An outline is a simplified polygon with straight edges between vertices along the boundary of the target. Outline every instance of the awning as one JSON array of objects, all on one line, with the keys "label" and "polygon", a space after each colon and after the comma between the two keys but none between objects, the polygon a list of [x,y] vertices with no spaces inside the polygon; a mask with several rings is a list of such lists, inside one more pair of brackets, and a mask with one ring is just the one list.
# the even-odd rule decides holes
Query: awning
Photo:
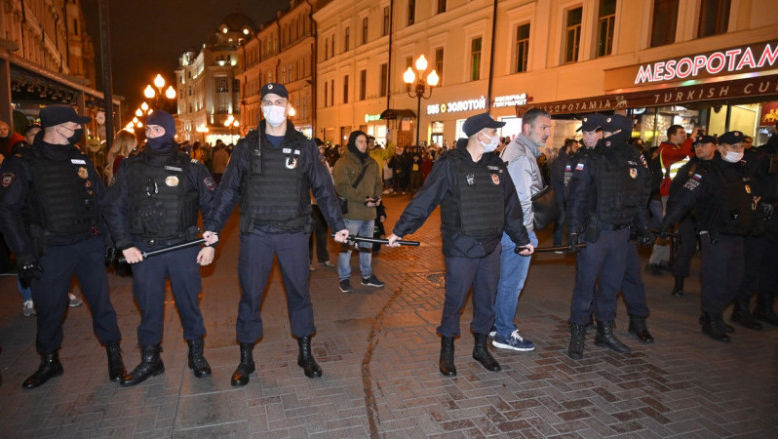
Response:
[{"label": "awning", "polygon": [[770,75],[684,86],[669,86],[626,93],[617,93],[585,98],[529,104],[515,107],[517,116],[522,116],[529,108],[540,108],[553,115],[571,114],[570,115],[594,112],[604,112],[649,107],[667,106],[701,102],[725,101],[748,98],[755,98],[759,99],[778,96],[778,74]]},{"label": "awning", "polygon": [[380,119],[385,120],[394,120],[398,119],[407,118],[416,119],[416,113],[409,109],[388,109],[383,111],[380,115]]}]

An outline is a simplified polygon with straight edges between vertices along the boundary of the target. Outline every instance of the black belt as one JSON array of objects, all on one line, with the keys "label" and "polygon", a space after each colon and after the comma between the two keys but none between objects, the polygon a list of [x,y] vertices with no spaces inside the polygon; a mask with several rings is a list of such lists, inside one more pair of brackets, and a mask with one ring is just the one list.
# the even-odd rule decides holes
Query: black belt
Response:
[{"label": "black belt", "polygon": [[611,224],[602,223],[599,225],[601,230],[615,231],[618,230],[624,229],[630,227],[630,224],[621,224],[617,225]]}]

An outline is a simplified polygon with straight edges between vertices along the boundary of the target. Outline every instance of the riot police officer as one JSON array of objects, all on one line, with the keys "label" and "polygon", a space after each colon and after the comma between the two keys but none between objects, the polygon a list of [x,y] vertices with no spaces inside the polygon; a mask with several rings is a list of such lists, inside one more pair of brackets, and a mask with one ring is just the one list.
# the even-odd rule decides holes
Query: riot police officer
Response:
[{"label": "riot police officer", "polygon": [[119,346],[121,336],[110,297],[104,264],[106,253],[106,234],[101,220],[99,203],[104,196],[104,187],[90,160],[75,145],[83,135],[82,125],[92,118],[78,115],[71,106],[53,105],[41,110],[40,116],[43,133],[37,136],[32,148],[24,148],[18,156],[10,157],[3,163],[0,182],[0,227],[18,260],[20,280],[32,285],[32,296],[37,308],[37,325],[36,346],[43,359],[37,371],[23,382],[23,388],[35,388],[64,371],[57,355],[63,339],[62,322],[68,303],[68,288],[74,273],[78,279],[92,314],[94,331],[101,343],[105,345],[108,356],[109,379],[118,380],[125,372]]},{"label": "riot police officer", "polygon": [[743,161],[743,133],[733,130],[719,137],[718,155],[714,157],[709,167],[697,170],[684,184],[681,190],[674,195],[671,206],[663,219],[661,227],[662,231],[667,230],[687,212],[694,207],[702,253],[702,332],[715,340],[725,342],[730,340],[722,316],[723,310],[732,300],[741,284],[744,267],[744,237],[751,232],[756,220],[756,206],[749,176]]},{"label": "riot police officer", "polygon": [[[571,306],[570,326],[571,336],[568,354],[572,359],[581,359],[583,355],[585,328],[591,317],[591,306],[594,299],[597,321],[597,333],[595,343],[621,353],[631,353],[630,349],[613,335],[613,323],[616,311],[616,297],[622,286],[626,265],[630,228],[634,226],[641,241],[647,240],[646,211],[648,181],[647,166],[641,154],[626,142],[632,130],[632,122],[622,115],[604,116],[601,127],[609,136],[599,140],[594,150],[578,159],[569,182],[567,219],[570,232],[568,241],[572,247],[585,240],[587,246],[578,253],[576,279]],[[595,295],[595,284],[599,279],[599,288]]]},{"label": "riot police officer", "polygon": [[197,298],[201,288],[200,265],[209,265],[213,259],[214,251],[212,247],[188,247],[162,254],[145,261],[141,251],[151,251],[179,244],[193,239],[200,233],[197,224],[199,210],[209,214],[216,185],[205,166],[180,151],[174,140],[176,130],[173,116],[162,110],[157,110],[147,117],[145,125],[147,144],[140,154],[123,161],[117,173],[115,182],[108,191],[105,203],[105,216],[118,248],[132,267],[133,275],[133,294],[141,311],[141,321],[137,331],[142,353],[142,361],[132,372],[122,378],[120,384],[126,387],[137,384],[165,370],[160,356],[164,314],[165,281],[169,277],[189,349],[188,365],[196,377],[208,376],[212,372],[203,355],[205,330]]},{"label": "riot police officer", "polygon": [[217,233],[223,226],[240,198],[240,235],[241,247],[238,268],[242,292],[239,306],[237,324],[237,340],[240,346],[240,362],[232,377],[232,386],[242,386],[248,383],[250,374],[254,371],[253,346],[263,335],[260,307],[274,256],[277,255],[287,296],[289,315],[293,335],[297,337],[299,349],[298,363],[307,377],[319,377],[322,373],[311,352],[311,338],[315,331],[308,279],[310,262],[308,244],[311,227],[310,190],[314,196],[331,229],[336,231],[335,241],[346,242],[348,236],[330,175],[326,167],[318,158],[318,149],[313,141],[306,138],[286,119],[289,106],[288,92],[282,84],[268,83],[261,88],[261,106],[264,118],[256,129],[249,132],[236,146],[215,197],[213,211],[204,218],[204,237],[210,245],[218,240]]},{"label": "riot police officer", "polygon": [[440,372],[445,376],[457,376],[454,360],[454,338],[460,335],[460,315],[469,290],[473,288],[473,320],[470,327],[475,339],[473,358],[490,371],[501,371],[499,363],[490,355],[486,342],[494,321],[493,307],[499,276],[502,234],[504,230],[524,255],[529,256],[534,250],[523,222],[522,208],[506,166],[494,152],[499,142],[496,129],[506,124],[492,119],[487,112],[467,118],[462,127],[468,138],[459,139],[455,148],[441,155],[420,190],[403,212],[394,228],[394,233],[388,237],[390,246],[395,246],[400,237],[418,230],[436,206],[441,205],[441,229],[446,272],[444,308],[441,323],[436,331],[441,335]]}]

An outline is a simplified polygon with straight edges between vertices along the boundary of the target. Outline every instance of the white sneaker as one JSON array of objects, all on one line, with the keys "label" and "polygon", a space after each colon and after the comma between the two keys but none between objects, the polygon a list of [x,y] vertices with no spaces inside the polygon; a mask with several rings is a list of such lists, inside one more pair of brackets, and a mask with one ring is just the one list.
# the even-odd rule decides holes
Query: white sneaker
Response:
[{"label": "white sneaker", "polygon": [[488,336],[493,338],[494,337],[496,336],[496,330],[493,330],[489,332]]},{"label": "white sneaker", "polygon": [[23,314],[25,317],[29,317],[36,314],[33,301],[32,300],[28,300],[23,302]]},{"label": "white sneaker", "polygon": [[79,307],[83,304],[83,301],[73,294],[72,293],[68,293],[69,300],[68,305],[68,306],[72,308]]},{"label": "white sneaker", "polygon": [[518,330],[514,330],[507,338],[495,337],[492,341],[492,345],[498,348],[517,351],[531,351],[535,349],[535,344],[531,341],[523,338],[520,334]]}]

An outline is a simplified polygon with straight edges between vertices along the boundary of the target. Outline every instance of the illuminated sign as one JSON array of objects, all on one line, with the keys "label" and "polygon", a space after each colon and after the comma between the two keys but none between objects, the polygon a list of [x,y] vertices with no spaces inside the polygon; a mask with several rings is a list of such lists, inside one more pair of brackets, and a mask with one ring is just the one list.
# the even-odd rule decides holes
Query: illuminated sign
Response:
[{"label": "illuminated sign", "polygon": [[503,96],[499,96],[495,98],[493,106],[494,108],[509,107],[513,107],[517,105],[525,105],[527,102],[527,96],[525,92],[521,94],[509,95]]},{"label": "illuminated sign", "polygon": [[380,119],[380,114],[365,114],[364,119],[364,120],[367,124],[367,122],[375,121]]},{"label": "illuminated sign", "polygon": [[429,115],[476,110],[482,110],[486,108],[486,100],[484,96],[482,96],[478,99],[472,99],[457,101],[453,101],[448,103],[427,105],[427,114]]}]

